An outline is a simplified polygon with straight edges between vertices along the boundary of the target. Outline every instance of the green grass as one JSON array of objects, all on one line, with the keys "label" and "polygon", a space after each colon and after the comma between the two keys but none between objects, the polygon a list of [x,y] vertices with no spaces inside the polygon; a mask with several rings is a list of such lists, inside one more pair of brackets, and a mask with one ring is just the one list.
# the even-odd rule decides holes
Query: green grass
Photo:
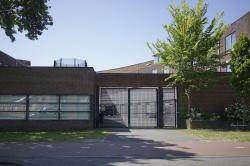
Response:
[{"label": "green grass", "polygon": [[103,129],[94,129],[92,130],[70,131],[59,131],[39,132],[0,132],[0,142],[45,142],[64,141],[78,141],[88,139],[98,139],[103,138],[107,135],[105,130]]},{"label": "green grass", "polygon": [[183,132],[187,133],[189,135],[206,139],[215,140],[220,140],[224,141],[228,140],[233,141],[246,142],[250,142],[250,131],[230,131],[224,130],[226,131],[220,130],[187,130]]}]

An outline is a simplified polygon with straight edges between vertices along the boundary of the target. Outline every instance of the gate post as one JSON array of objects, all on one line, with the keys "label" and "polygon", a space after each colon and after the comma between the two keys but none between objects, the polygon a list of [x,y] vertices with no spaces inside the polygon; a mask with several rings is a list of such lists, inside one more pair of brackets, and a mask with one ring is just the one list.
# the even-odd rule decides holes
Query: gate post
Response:
[{"label": "gate post", "polygon": [[130,127],[130,88],[128,88],[128,127]]},{"label": "gate post", "polygon": [[162,128],[164,127],[163,116],[163,91],[162,87],[158,87],[157,102],[157,124],[158,128]]},{"label": "gate post", "polygon": [[92,109],[93,113],[94,120],[93,124],[94,122],[94,127],[96,128],[100,128],[100,124],[98,123],[100,123],[99,110],[99,97],[100,89],[97,85],[95,95],[94,94],[95,99],[93,105],[94,103],[93,107],[93,111]]}]

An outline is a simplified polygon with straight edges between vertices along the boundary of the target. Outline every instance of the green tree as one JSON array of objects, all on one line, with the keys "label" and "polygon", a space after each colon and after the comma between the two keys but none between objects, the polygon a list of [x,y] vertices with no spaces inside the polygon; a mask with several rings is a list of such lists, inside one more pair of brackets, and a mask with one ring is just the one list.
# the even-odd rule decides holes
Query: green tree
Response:
[{"label": "green tree", "polygon": [[4,30],[6,35],[13,41],[15,41],[15,37],[14,36],[17,32],[17,31],[21,32],[26,31],[25,37],[26,36],[32,40],[36,39],[37,40],[39,35],[41,35],[43,30],[46,30],[48,25],[52,25],[53,23],[52,17],[49,14],[48,9],[51,7],[47,5],[48,0],[0,0],[0,25],[3,30]]},{"label": "green tree", "polygon": [[[231,83],[236,90],[240,96],[241,102],[244,106],[246,98],[250,96],[250,41],[247,37],[242,34],[241,34],[238,41],[235,44],[233,48],[232,54],[232,58],[230,62],[232,72]],[[244,125],[247,117],[247,111],[246,109],[243,113],[243,123]]]},{"label": "green tree", "polygon": [[208,5],[204,4],[202,0],[199,0],[196,7],[191,8],[184,0],[179,7],[170,4],[169,11],[173,19],[172,23],[168,25],[163,25],[168,35],[166,41],[159,40],[155,43],[149,45],[154,54],[158,55],[164,65],[173,69],[173,73],[168,77],[166,79],[168,85],[180,87],[184,88],[184,91],[188,101],[188,113],[190,113],[191,107],[191,94],[195,91],[208,86],[213,79],[214,74],[217,68],[220,64],[220,59],[223,58],[219,55],[216,55],[217,43],[220,39],[226,27],[221,19],[223,13],[219,14],[209,22],[208,18],[206,16]]},{"label": "green tree", "polygon": [[232,57],[230,62],[231,66],[232,74],[231,82],[234,87],[237,91],[242,97],[245,97],[250,95],[250,41],[247,37],[242,34],[241,34],[238,41],[235,44],[232,53]]}]

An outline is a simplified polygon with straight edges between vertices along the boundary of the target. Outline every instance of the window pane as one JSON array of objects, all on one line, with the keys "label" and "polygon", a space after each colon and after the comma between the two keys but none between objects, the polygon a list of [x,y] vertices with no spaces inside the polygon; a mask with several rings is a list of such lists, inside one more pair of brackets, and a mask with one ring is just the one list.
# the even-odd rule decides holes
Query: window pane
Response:
[{"label": "window pane", "polygon": [[0,95],[0,103],[7,103],[5,102],[9,103],[7,102],[14,103],[26,103],[26,96],[22,96],[10,95]]},{"label": "window pane", "polygon": [[18,104],[12,103],[14,104],[0,104],[0,111],[26,111],[26,105],[24,104]]},{"label": "window pane", "polygon": [[231,35],[230,35],[226,37],[226,50],[227,50],[231,49],[232,45],[231,47]]},{"label": "window pane", "polygon": [[59,97],[57,96],[53,96],[39,95],[33,95],[29,97],[29,102],[32,103],[41,103],[39,102],[48,103],[58,103],[59,101]]},{"label": "window pane", "polygon": [[89,117],[89,113],[87,112],[61,112],[61,119],[66,120],[76,120],[80,119],[83,120],[87,120],[91,119]]},{"label": "window pane", "polygon": [[236,41],[236,36],[234,32],[231,36],[231,41],[232,39],[231,43],[231,47],[233,47]]},{"label": "window pane", "polygon": [[231,72],[231,65],[229,65],[231,64],[227,65],[227,70],[226,68],[227,72]]},{"label": "window pane", "polygon": [[170,68],[168,67],[164,67],[164,73],[165,73],[169,74],[170,72]]},{"label": "window pane", "polygon": [[57,120],[58,118],[58,112],[30,112],[29,115],[29,119],[34,120]]},{"label": "window pane", "polygon": [[24,120],[26,115],[26,112],[0,112],[0,119],[11,119],[9,120],[14,119],[20,119]]},{"label": "window pane", "polygon": [[90,111],[90,105],[88,104],[61,104],[60,110],[63,111]]},{"label": "window pane", "polygon": [[158,73],[157,72],[157,69],[153,69],[152,72],[154,74]]},{"label": "window pane", "polygon": [[59,104],[30,104],[29,110],[32,111],[58,111]]},{"label": "window pane", "polygon": [[89,103],[90,101],[90,97],[88,96],[61,96],[61,103]]}]

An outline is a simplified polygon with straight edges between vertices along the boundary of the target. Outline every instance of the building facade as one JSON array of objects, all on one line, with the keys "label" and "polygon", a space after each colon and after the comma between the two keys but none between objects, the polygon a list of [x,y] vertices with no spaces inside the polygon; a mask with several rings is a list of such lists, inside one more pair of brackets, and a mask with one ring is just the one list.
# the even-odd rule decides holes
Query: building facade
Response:
[{"label": "building facade", "polygon": [[[135,73],[96,73],[93,68],[87,67],[0,67],[0,78],[5,78],[0,80],[0,130],[60,130],[105,127],[118,127],[141,128],[179,128],[183,120],[182,113],[186,112],[186,98],[181,87],[167,87],[164,80],[169,74]],[[192,107],[199,108],[199,112],[209,112],[220,113],[224,111],[224,106],[233,102],[237,96],[226,78],[230,73],[218,73],[218,77],[224,77],[225,78],[208,89],[199,92],[192,95]],[[102,116],[102,121],[99,120]]]},{"label": "building facade", "polygon": [[16,59],[12,57],[1,51],[0,52],[0,66],[11,67],[26,67],[31,66],[31,62],[26,60],[22,60]]},{"label": "building facade", "polygon": [[[99,72],[95,72],[93,68],[86,65],[86,61],[80,61],[84,65],[79,65],[75,59],[70,66],[61,62],[53,67],[31,67],[29,61],[17,60],[0,51],[0,62],[4,65],[0,65],[0,130],[11,130],[15,131],[28,130],[65,130],[89,128],[104,127],[152,128],[179,128],[184,120],[187,106],[187,101],[184,93],[182,87],[168,87],[164,81],[171,71],[158,63],[159,59],[155,56],[155,61],[149,61],[129,66]],[[221,68],[220,72],[216,73],[218,81],[208,88],[192,94],[191,99],[192,103],[191,107],[196,109],[201,113],[210,113],[221,114],[225,106],[234,102],[237,98],[235,91],[230,85],[229,80],[230,73]],[[250,36],[250,12],[242,17],[231,25],[225,33],[220,42],[219,52],[227,53],[237,39],[241,31]]]}]

